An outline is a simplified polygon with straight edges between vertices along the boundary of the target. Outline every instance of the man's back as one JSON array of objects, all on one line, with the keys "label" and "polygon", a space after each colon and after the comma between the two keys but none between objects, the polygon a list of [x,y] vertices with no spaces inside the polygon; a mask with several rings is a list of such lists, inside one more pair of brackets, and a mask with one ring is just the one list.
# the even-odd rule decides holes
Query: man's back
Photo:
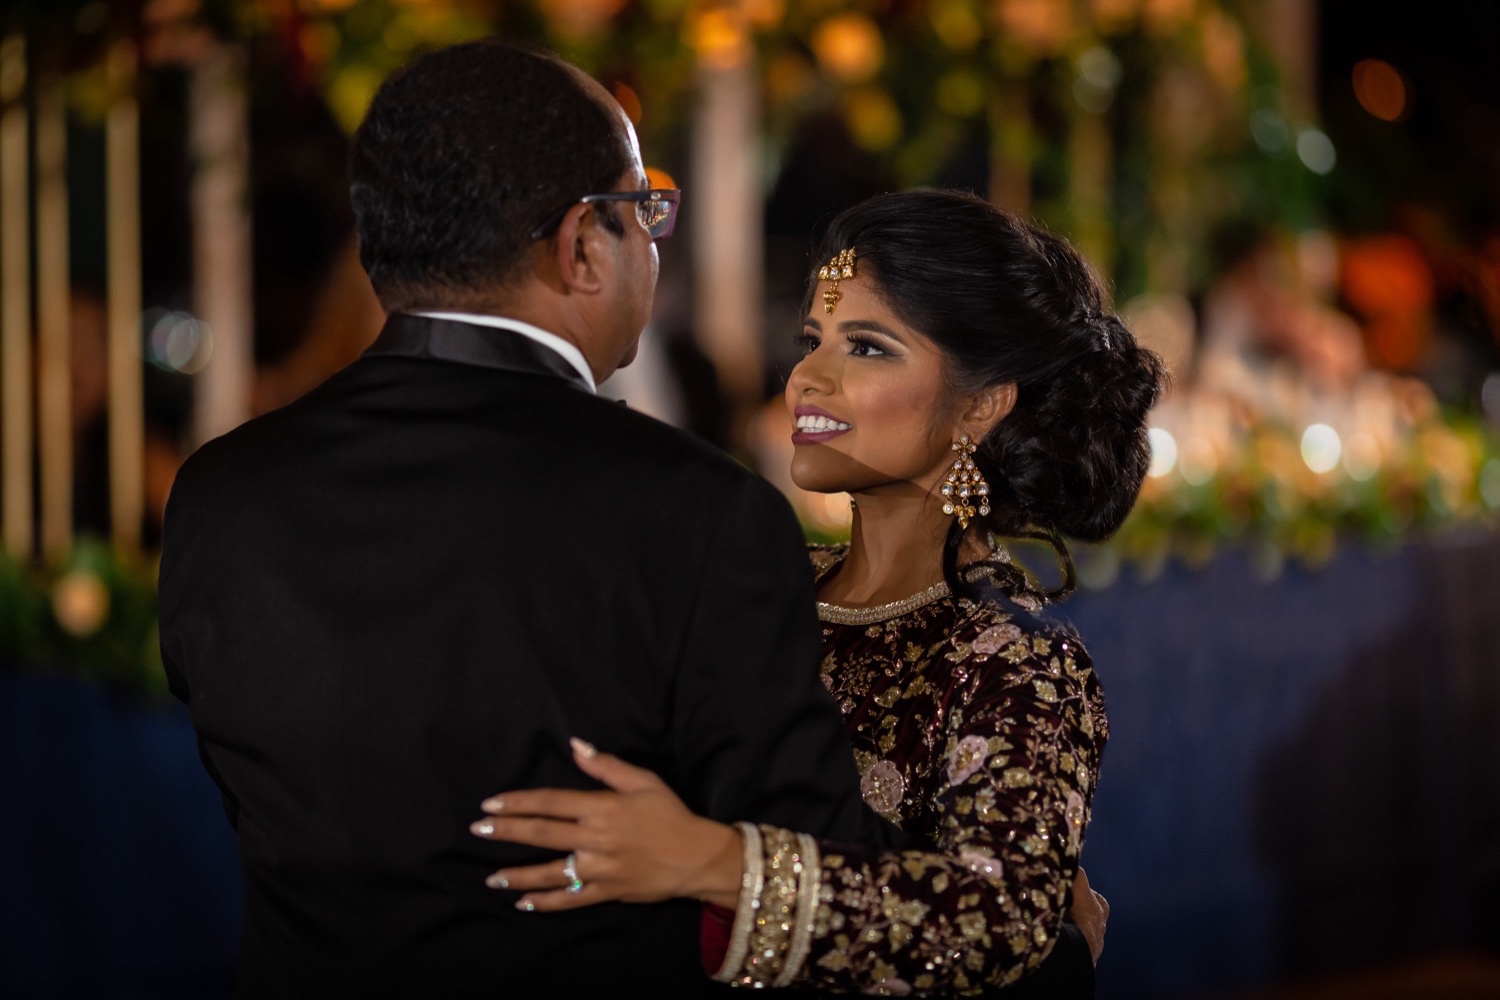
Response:
[{"label": "man's back", "polygon": [[690,439],[554,376],[379,355],[363,359],[303,400],[207,446],[184,467],[170,504],[162,572],[163,647],[176,691],[189,702],[204,754],[239,833],[249,889],[242,990],[278,995],[323,983],[401,993],[458,985],[542,983],[600,993],[636,978],[675,996],[708,989],[696,955],[696,905],[603,906],[563,916],[517,913],[513,895],[484,888],[489,871],[543,857],[473,838],[466,829],[484,796],[515,786],[588,786],[571,762],[566,739],[575,734],[663,774],[691,808],[725,820],[751,817],[861,839],[875,834],[860,806],[835,711],[818,688],[810,580],[788,508],[767,486]]}]

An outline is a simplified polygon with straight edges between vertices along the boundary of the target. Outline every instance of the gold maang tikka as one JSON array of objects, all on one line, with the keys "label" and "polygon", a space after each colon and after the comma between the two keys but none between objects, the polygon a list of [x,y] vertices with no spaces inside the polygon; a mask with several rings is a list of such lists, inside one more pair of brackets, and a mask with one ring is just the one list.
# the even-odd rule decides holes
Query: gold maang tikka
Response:
[{"label": "gold maang tikka", "polygon": [[854,278],[856,274],[855,265],[856,252],[852,247],[841,251],[826,265],[818,270],[818,280],[829,282],[829,287],[823,294],[825,313],[831,314],[842,297],[838,290],[838,282],[842,279]]},{"label": "gold maang tikka", "polygon": [[943,513],[958,517],[961,528],[966,529],[970,519],[977,515],[986,516],[991,512],[988,500],[990,488],[971,458],[977,449],[968,434],[964,433],[951,446],[958,454],[938,491],[944,498]]}]

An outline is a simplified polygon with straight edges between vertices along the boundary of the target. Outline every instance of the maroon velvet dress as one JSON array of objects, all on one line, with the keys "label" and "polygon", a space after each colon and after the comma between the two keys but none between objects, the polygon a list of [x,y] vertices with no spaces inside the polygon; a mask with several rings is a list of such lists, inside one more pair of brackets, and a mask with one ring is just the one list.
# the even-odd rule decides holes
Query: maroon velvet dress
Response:
[{"label": "maroon velvet dress", "polygon": [[[749,846],[744,888],[717,978],[746,985],[797,986],[852,993],[976,993],[1013,983],[1046,958],[1068,907],[1107,731],[1103,697],[1085,650],[1071,630],[1025,614],[954,598],[943,585],[881,608],[856,609],[819,604],[824,640],[823,679],[842,710],[867,803],[917,838],[923,849],[896,851],[824,841],[796,831],[742,824]],[[1017,568],[994,577],[1018,608],[1039,611],[1044,599]],[[814,546],[811,555],[820,577],[836,568],[847,549]]]}]

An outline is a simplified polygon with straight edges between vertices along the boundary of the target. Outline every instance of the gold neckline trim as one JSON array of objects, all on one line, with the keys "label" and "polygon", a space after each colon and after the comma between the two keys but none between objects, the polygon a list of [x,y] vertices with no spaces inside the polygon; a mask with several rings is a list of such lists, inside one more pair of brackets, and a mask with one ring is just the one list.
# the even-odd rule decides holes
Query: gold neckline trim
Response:
[{"label": "gold neckline trim", "polygon": [[885,604],[868,607],[847,607],[820,601],[817,605],[818,616],[822,621],[840,624],[857,625],[872,624],[902,615],[949,596],[950,588],[946,582],[940,582],[923,591],[903,599]]}]

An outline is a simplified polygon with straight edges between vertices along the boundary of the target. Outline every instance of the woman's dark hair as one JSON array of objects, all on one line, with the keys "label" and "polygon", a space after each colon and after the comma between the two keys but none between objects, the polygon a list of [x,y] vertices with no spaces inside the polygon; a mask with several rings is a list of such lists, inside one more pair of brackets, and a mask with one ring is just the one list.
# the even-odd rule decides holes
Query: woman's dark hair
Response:
[{"label": "woman's dark hair", "polygon": [[[1014,407],[977,446],[974,461],[990,486],[990,515],[970,521],[970,526],[1002,536],[1040,538],[1057,548],[1066,576],[1054,599],[1074,589],[1072,565],[1063,536],[1099,542],[1115,532],[1131,511],[1150,461],[1146,417],[1162,386],[1163,366],[1107,307],[1101,281],[1069,243],[966,192],[923,189],[876,196],[838,215],[831,224],[815,261],[821,264],[848,247],[857,253],[857,280],[865,280],[904,323],[933,340],[943,352],[949,387],[960,396],[1011,382],[1018,388]],[[955,518],[945,549],[945,574],[954,592],[977,597],[984,567],[957,568],[962,533]]]},{"label": "woman's dark hair", "polygon": [[388,311],[426,304],[435,292],[483,293],[504,285],[518,270],[532,241],[530,234],[551,215],[585,195],[610,191],[631,164],[618,121],[585,88],[578,72],[548,53],[487,38],[425,54],[389,78],[379,89],[350,146],[349,171],[361,261]]}]

